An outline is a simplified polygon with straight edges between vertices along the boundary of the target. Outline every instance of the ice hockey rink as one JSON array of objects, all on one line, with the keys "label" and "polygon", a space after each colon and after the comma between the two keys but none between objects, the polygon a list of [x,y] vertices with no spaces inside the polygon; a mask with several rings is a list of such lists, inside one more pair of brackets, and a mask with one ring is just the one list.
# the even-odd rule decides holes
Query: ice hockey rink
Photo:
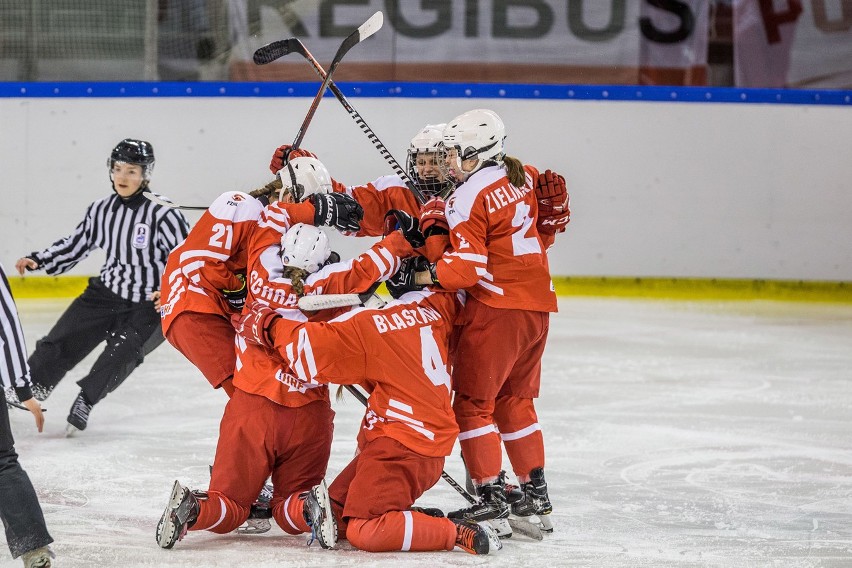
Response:
[{"label": "ice hockey rink", "polygon": [[[155,528],[175,478],[195,488],[207,488],[225,394],[211,389],[198,371],[167,344],[157,349],[126,383],[93,410],[87,431],[74,438],[64,438],[65,418],[78,388],[75,384],[95,358],[91,356],[67,376],[44,405],[48,408],[45,433],[37,434],[30,414],[10,410],[19,455],[39,494],[60,567],[127,566],[235,567],[240,566],[524,566],[533,568],[559,566],[852,566],[852,305],[820,303],[680,301],[584,298],[563,298],[553,320],[543,366],[543,391],[537,405],[547,450],[546,473],[554,509],[555,532],[539,542],[513,537],[495,556],[477,557],[460,552],[372,554],[354,550],[345,541],[334,551],[305,546],[305,538],[288,536],[276,527],[262,535],[191,533],[172,550],[160,550],[154,539]],[[351,459],[362,406],[350,397],[336,404],[336,432],[328,474],[330,479]],[[29,349],[53,324],[67,300],[20,300],[19,305]],[[464,506],[464,500],[442,480],[419,501],[448,510]],[[457,480],[464,480],[457,448],[444,467]],[[19,566],[3,547],[0,566]]]}]

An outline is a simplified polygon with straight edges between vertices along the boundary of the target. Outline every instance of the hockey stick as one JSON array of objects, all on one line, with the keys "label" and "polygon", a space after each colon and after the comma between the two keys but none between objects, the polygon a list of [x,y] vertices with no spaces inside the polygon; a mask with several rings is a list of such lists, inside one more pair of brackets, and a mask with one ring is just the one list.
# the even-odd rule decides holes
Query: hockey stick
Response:
[{"label": "hockey stick", "polygon": [[[331,80],[332,75],[347,52],[353,47],[379,30],[383,23],[383,13],[379,10],[342,42],[330,65],[327,73],[307,113],[290,149],[298,149],[302,141],[306,131]],[[265,45],[254,52],[253,59],[256,64],[261,65],[269,63],[289,53],[290,45],[289,40],[281,40]]]},{"label": "hockey stick", "polygon": [[352,106],[334,82],[328,79],[328,75],[321,65],[298,38],[291,38],[286,40],[281,40],[281,48],[285,55],[294,52],[299,53],[312,65],[318,76],[327,81],[329,88],[347,112],[354,120],[386,161],[414,195],[419,204],[423,205],[427,200],[421,191],[412,182],[398,162],[358,112]]},{"label": "hockey stick", "polygon": [[[5,400],[6,404],[12,407],[29,412],[31,411],[25,406],[19,403],[11,401],[7,398]],[[42,408],[42,412],[46,412],[47,410],[46,408]]]},{"label": "hockey stick", "polygon": [[177,204],[172,202],[166,201],[158,197],[150,192],[144,192],[143,196],[152,202],[169,208],[183,210],[198,210],[200,211],[209,209],[207,206],[189,206]]},{"label": "hockey stick", "polygon": [[368,291],[360,294],[331,294],[302,296],[298,301],[299,308],[306,311],[314,311],[361,305],[374,295],[372,291]]}]

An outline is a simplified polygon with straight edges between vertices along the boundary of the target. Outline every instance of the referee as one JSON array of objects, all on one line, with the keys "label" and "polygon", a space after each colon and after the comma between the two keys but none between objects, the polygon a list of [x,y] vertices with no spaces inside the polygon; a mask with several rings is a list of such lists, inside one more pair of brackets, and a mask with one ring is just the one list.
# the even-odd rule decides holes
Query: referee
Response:
[{"label": "referee", "polygon": [[[42,510],[30,479],[18,462],[18,456],[15,450],[7,406],[4,399],[0,404],[0,517],[5,528],[6,540],[13,558],[23,555],[25,565],[49,566],[52,554],[48,546],[53,540],[47,530]],[[26,360],[26,349],[16,307],[10,289],[3,266],[0,265],[0,343],[0,387],[6,392],[17,395],[17,399],[34,415],[37,428],[41,433],[45,419],[40,405],[32,396],[29,371]]]},{"label": "referee", "polygon": [[36,347],[28,361],[31,368],[34,395],[39,400],[45,400],[63,377],[105,339],[106,347],[87,375],[78,382],[81,389],[70,410],[66,431],[69,436],[86,428],[91,408],[120,385],[154,348],[163,342],[159,312],[159,284],[169,252],[185,239],[190,225],[178,210],[154,203],[145,198],[154,164],[153,148],[149,142],[127,138],[116,145],[107,161],[113,194],[90,204],[83,220],[70,235],[57,241],[44,250],[33,252],[17,261],[16,268],[21,275],[28,271],[43,269],[50,275],[61,274],[69,270],[96,248],[104,249],[107,257],[99,276],[91,278],[84,293],[74,300],[47,335],[36,343]]}]

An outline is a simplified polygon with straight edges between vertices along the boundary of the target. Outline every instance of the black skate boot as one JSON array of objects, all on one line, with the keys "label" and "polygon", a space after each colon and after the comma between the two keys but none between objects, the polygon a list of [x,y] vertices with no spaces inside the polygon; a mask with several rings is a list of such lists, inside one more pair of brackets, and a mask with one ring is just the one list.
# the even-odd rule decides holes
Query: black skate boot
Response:
[{"label": "black skate boot", "polygon": [[325,481],[323,481],[306,494],[303,503],[303,515],[306,522],[311,529],[311,535],[307,543],[309,547],[314,540],[318,541],[321,547],[325,549],[333,549],[337,541],[337,523],[332,511],[331,502]]},{"label": "black skate boot", "polygon": [[530,481],[521,484],[521,489],[523,492],[523,498],[511,505],[511,513],[519,517],[528,517],[534,515],[538,516],[542,531],[547,532],[553,532],[553,527],[549,516],[552,512],[552,505],[549,499],[547,491],[547,486],[544,475],[543,468],[537,468],[530,472]]},{"label": "black skate boot", "polygon": [[496,551],[502,549],[502,543],[497,535],[495,530],[487,523],[478,523],[472,520],[464,519],[451,519],[456,525],[457,532],[456,539],[456,545],[471,554],[482,555],[488,554]]},{"label": "black skate boot", "polygon": [[177,541],[181,540],[197,519],[200,509],[197,495],[179,483],[179,481],[175,481],[167,506],[157,526],[156,535],[158,545],[163,548],[168,549],[173,547]]},{"label": "black skate boot", "polygon": [[87,426],[87,422],[89,418],[90,412],[94,405],[89,402],[82,390],[81,390],[77,397],[72,405],[69,415],[67,419],[68,424],[66,427],[66,436],[69,437],[73,436],[78,432],[85,430]]},{"label": "black skate boot", "polygon": [[513,534],[507,520],[510,512],[509,504],[507,502],[503,478],[498,476],[498,479],[490,483],[475,486],[478,497],[478,501],[466,508],[447,513],[447,517],[451,519],[464,519],[476,521],[488,521],[501,538],[508,538]]}]

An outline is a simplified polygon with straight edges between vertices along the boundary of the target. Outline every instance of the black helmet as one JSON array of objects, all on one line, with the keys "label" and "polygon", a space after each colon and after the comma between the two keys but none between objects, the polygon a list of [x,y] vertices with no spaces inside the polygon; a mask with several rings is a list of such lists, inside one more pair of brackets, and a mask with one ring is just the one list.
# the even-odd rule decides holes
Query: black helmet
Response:
[{"label": "black helmet", "polygon": [[122,162],[139,165],[143,167],[143,177],[148,181],[155,162],[153,147],[149,142],[141,140],[131,139],[128,138],[121,141],[114,147],[107,162],[109,170],[112,171],[115,162]]}]

